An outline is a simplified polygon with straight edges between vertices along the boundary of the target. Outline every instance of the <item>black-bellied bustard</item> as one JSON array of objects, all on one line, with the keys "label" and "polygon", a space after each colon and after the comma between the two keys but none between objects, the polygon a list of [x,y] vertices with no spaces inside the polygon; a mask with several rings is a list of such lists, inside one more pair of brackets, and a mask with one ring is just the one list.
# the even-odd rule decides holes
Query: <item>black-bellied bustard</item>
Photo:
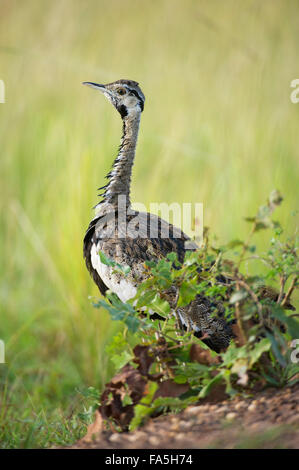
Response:
[{"label": "black-bellied bustard", "polygon": [[[141,115],[144,108],[145,98],[137,82],[130,80],[119,80],[105,85],[89,82],[83,83],[102,92],[119,112],[123,123],[123,133],[117,157],[114,162],[111,171],[107,174],[108,183],[103,187],[102,200],[96,207],[96,215],[89,226],[84,239],[84,255],[87,268],[103,295],[108,289],[116,294],[124,302],[135,296],[137,285],[146,278],[146,272],[144,264],[145,260],[158,260],[173,252],[177,253],[178,259],[182,263],[187,249],[197,249],[196,245],[179,229],[153,214],[138,212],[132,209],[130,199],[130,184]],[[227,347],[232,335],[230,327],[221,316],[221,312],[218,305],[201,296],[198,297],[186,307],[177,310],[182,326],[192,328],[197,337],[204,336],[204,340],[213,350],[218,351]],[[122,265],[130,266],[130,272],[127,276],[123,276],[112,267],[102,262],[99,254],[99,250],[109,258]]]}]

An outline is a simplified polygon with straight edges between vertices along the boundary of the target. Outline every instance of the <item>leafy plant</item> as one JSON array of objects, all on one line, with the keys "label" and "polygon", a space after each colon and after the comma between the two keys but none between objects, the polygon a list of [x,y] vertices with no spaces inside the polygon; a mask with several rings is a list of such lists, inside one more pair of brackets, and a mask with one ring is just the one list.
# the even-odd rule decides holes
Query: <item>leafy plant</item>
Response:
[{"label": "leafy plant", "polygon": [[[290,341],[299,337],[299,325],[296,315],[287,314],[286,309],[295,310],[290,301],[291,294],[298,286],[298,275],[297,236],[285,237],[280,224],[271,218],[275,208],[283,201],[278,191],[273,191],[266,204],[260,207],[255,217],[245,218],[252,226],[246,241],[237,239],[219,247],[211,245],[206,232],[203,248],[195,252],[187,252],[183,263],[179,262],[175,253],[171,253],[164,259],[157,262],[146,262],[148,277],[138,288],[135,298],[126,303],[121,302],[115,295],[108,293],[107,300],[99,300],[96,306],[105,306],[112,319],[125,323],[125,329],[116,335],[107,350],[117,370],[124,371],[119,377],[119,389],[109,396],[109,406],[121,388],[123,411],[128,410],[128,420],[122,421],[121,429],[136,429],[148,416],[167,411],[177,411],[206,397],[216,389],[229,396],[242,393],[253,393],[255,389],[269,385],[279,387],[294,383],[298,378],[299,367],[290,360]],[[188,305],[198,295],[202,295],[214,301],[221,302],[226,320],[233,324],[234,336],[227,350],[217,354],[209,350],[201,340],[194,337],[191,331],[181,331],[176,313],[177,308]],[[268,252],[259,254],[252,242],[253,236],[266,228],[272,231]],[[132,400],[134,386],[126,383],[126,373],[132,374],[133,368],[146,383],[138,399]],[[248,264],[254,262],[255,275],[244,273],[244,263]],[[146,349],[147,361],[145,368],[137,344]],[[113,262],[100,254],[102,262],[114,266]],[[116,267],[125,277],[129,272],[128,268]],[[152,312],[159,314],[161,320],[151,319]],[[117,415],[110,418],[118,425]],[[257,269],[257,261],[264,269]],[[277,292],[271,285],[278,285]]]}]

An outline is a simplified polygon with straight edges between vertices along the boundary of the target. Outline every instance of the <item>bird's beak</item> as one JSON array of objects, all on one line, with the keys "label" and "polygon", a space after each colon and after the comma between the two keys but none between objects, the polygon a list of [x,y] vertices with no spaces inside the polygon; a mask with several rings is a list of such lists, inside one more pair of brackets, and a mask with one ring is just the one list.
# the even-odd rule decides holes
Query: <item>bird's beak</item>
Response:
[{"label": "bird's beak", "polygon": [[101,84],[99,84],[92,82],[82,82],[83,85],[86,85],[92,88],[99,89],[97,90],[104,91],[106,89],[105,85]]}]

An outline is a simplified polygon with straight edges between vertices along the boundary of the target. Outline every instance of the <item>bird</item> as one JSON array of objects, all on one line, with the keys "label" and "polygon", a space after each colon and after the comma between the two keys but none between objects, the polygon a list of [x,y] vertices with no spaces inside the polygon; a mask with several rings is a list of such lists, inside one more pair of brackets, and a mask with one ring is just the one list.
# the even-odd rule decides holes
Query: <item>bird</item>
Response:
[{"label": "bird", "polygon": [[[100,84],[93,82],[83,82],[83,84],[101,92],[119,113],[122,120],[123,130],[118,153],[111,170],[107,175],[107,184],[99,188],[101,200],[95,207],[95,217],[91,220],[85,235],[83,245],[83,253],[88,270],[103,296],[108,290],[116,294],[123,303],[136,296],[138,285],[147,278],[149,272],[145,268],[145,261],[159,261],[172,252],[176,253],[179,262],[183,263],[187,251],[199,248],[190,238],[178,228],[154,214],[136,211],[132,207],[130,197],[131,176],[134,160],[141,116],[144,109],[145,97],[138,83],[133,80],[121,79],[107,84]],[[220,352],[227,348],[233,335],[230,324],[225,320],[220,304],[202,295],[198,295],[188,306],[176,309],[180,328],[194,331],[194,335],[202,339],[213,351]],[[130,272],[125,276],[100,258],[99,251],[108,258],[122,266],[129,266]]]}]

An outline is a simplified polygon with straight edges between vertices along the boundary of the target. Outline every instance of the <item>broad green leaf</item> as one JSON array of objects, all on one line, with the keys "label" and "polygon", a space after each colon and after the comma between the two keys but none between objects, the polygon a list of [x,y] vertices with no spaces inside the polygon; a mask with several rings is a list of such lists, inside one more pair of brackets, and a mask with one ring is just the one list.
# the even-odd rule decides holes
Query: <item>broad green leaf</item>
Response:
[{"label": "broad green leaf", "polygon": [[194,300],[197,294],[197,286],[198,282],[196,278],[193,279],[188,281],[183,281],[180,287],[179,294],[178,303],[177,301],[177,306],[180,307],[188,305],[192,300]]},{"label": "broad green leaf", "polygon": [[257,362],[263,353],[270,350],[271,348],[271,343],[268,338],[263,338],[262,340],[258,342],[250,352],[250,367]]},{"label": "broad green leaf", "polygon": [[116,368],[116,370],[119,370],[131,360],[134,356],[127,351],[124,351],[120,354],[112,355],[111,360]]},{"label": "broad green leaf", "polygon": [[151,303],[151,309],[155,311],[155,312],[163,315],[167,315],[170,311],[170,306],[168,302],[167,301],[160,298],[159,294],[155,294],[155,296]]},{"label": "broad green leaf", "polygon": [[153,301],[154,300],[157,293],[155,290],[151,289],[152,290],[145,291],[143,294],[139,295],[137,294],[133,300],[136,308],[143,307],[148,307]]},{"label": "broad green leaf", "polygon": [[145,418],[151,414],[154,410],[150,405],[156,392],[158,388],[158,383],[151,381],[148,384],[148,392],[134,408],[134,416],[131,421],[129,427],[129,431],[133,431],[142,423]]}]

